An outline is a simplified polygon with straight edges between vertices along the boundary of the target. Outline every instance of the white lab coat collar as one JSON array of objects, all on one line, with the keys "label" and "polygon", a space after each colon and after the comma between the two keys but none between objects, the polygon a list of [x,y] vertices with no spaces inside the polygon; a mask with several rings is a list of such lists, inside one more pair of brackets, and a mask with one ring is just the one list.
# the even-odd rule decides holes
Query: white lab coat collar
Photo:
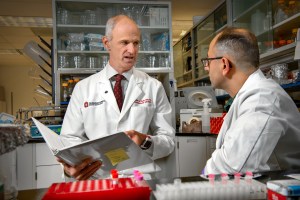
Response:
[{"label": "white lab coat collar", "polygon": [[[114,70],[108,63],[105,68],[101,71],[98,73],[97,73],[95,77],[97,81],[96,82],[104,83],[109,82],[109,80],[113,75],[110,70],[110,72],[109,73],[110,68]],[[133,67],[132,69],[125,73],[123,73],[123,74],[129,82],[132,76],[134,79],[136,83],[137,84],[141,83],[145,77],[146,76],[142,76],[142,74]]]},{"label": "white lab coat collar", "polygon": [[[120,119],[124,116],[134,102],[140,95],[143,92],[141,88],[143,83],[147,77],[145,75],[134,68],[132,68],[132,74],[128,84],[128,87],[126,91],[125,98],[123,103],[123,107],[120,115]],[[117,104],[116,101],[112,101],[112,99],[115,99],[109,79],[108,72],[108,64],[104,69],[94,76],[98,85],[97,86],[97,90],[100,90],[99,94],[113,107],[116,112],[120,112]]]},{"label": "white lab coat collar", "polygon": [[[109,79],[115,75],[119,73],[108,63],[106,66],[107,72],[106,71],[107,75],[108,80]],[[131,77],[133,72],[132,73],[133,69],[131,69],[126,72],[122,73],[123,76],[129,81]]]},{"label": "white lab coat collar", "polygon": [[247,88],[252,87],[252,85],[257,81],[255,80],[264,79],[266,78],[260,69],[258,69],[250,75],[241,88],[236,95],[234,99],[226,116],[225,116],[221,131],[220,132],[216,142],[216,146],[220,148],[222,145],[224,141],[225,136],[227,132],[228,126],[228,124],[231,124],[231,122],[233,115],[233,108],[235,103],[237,102],[236,99],[238,99],[241,94],[245,91],[247,91]]},{"label": "white lab coat collar", "polygon": [[245,82],[237,94],[236,97],[240,95],[239,94],[246,90],[247,88],[251,87],[254,82],[256,82],[256,80],[266,79],[263,73],[260,69],[258,69],[252,73]]},{"label": "white lab coat collar", "polygon": [[[234,98],[235,99],[239,97],[243,92],[247,90],[247,88],[252,87],[253,83],[257,81],[255,80],[266,79],[263,73],[260,69],[258,69],[252,73],[245,82],[238,92]],[[235,101],[233,99],[232,105],[233,105]],[[229,114],[230,110],[230,108],[228,112]]]}]

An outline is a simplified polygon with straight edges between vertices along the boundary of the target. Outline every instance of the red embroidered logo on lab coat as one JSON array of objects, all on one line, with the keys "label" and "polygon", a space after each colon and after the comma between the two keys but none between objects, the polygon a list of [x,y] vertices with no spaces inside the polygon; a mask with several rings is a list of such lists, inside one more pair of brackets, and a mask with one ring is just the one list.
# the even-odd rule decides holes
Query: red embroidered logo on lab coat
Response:
[{"label": "red embroidered logo on lab coat", "polygon": [[104,100],[96,102],[84,102],[84,108],[86,108],[90,106],[98,106],[104,103]]},{"label": "red embroidered logo on lab coat", "polygon": [[152,103],[152,99],[144,99],[140,100],[135,100],[134,104],[135,103],[140,104],[148,103]]}]

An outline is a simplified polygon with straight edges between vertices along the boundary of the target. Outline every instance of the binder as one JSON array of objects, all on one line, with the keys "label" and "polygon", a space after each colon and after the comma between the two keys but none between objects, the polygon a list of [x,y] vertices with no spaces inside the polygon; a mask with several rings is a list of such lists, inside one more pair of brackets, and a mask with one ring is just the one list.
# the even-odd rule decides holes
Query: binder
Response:
[{"label": "binder", "polygon": [[119,171],[131,169],[138,167],[147,166],[150,164],[155,172],[155,165],[152,159],[137,145],[123,132],[117,133],[103,137],[91,140],[88,140],[78,144],[74,145],[69,145],[67,138],[58,135],[53,131],[39,121],[32,117],[32,119],[47,144],[53,155],[60,158],[70,165],[75,166],[81,163],[85,158],[91,157],[94,161],[99,160],[103,163],[100,169],[97,173],[100,175],[109,175],[111,169],[115,169]]}]

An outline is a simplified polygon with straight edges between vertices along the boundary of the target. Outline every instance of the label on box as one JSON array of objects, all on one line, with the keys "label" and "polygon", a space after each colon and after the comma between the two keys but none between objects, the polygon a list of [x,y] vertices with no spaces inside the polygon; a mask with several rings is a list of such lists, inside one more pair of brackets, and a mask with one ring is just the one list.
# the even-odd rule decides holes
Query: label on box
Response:
[{"label": "label on box", "polygon": [[[271,181],[267,182],[268,193],[268,197],[270,197],[269,195],[269,191],[272,198],[269,199],[277,199],[272,197],[278,196],[278,200],[279,199],[282,199],[282,197],[280,196],[292,197],[300,197],[300,181],[298,180],[290,179],[288,180],[281,180]],[[275,194],[277,193],[278,195]]]}]

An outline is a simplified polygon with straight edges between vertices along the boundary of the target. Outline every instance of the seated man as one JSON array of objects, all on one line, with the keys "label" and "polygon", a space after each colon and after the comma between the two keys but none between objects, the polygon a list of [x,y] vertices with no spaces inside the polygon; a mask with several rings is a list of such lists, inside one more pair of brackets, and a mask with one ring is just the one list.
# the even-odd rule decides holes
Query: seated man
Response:
[{"label": "seated man", "polygon": [[201,59],[205,68],[209,73],[211,83],[214,88],[224,89],[234,99],[230,108],[225,118],[216,142],[216,149],[208,161],[204,170],[204,174],[214,174],[227,173],[232,174],[236,172],[244,173],[248,171],[256,172],[273,170],[278,169],[287,169],[300,168],[300,114],[295,104],[288,94],[272,79],[267,79],[259,68],[259,52],[256,38],[252,33],[247,30],[238,28],[227,28],[217,35],[212,41],[209,47],[208,58]]}]

